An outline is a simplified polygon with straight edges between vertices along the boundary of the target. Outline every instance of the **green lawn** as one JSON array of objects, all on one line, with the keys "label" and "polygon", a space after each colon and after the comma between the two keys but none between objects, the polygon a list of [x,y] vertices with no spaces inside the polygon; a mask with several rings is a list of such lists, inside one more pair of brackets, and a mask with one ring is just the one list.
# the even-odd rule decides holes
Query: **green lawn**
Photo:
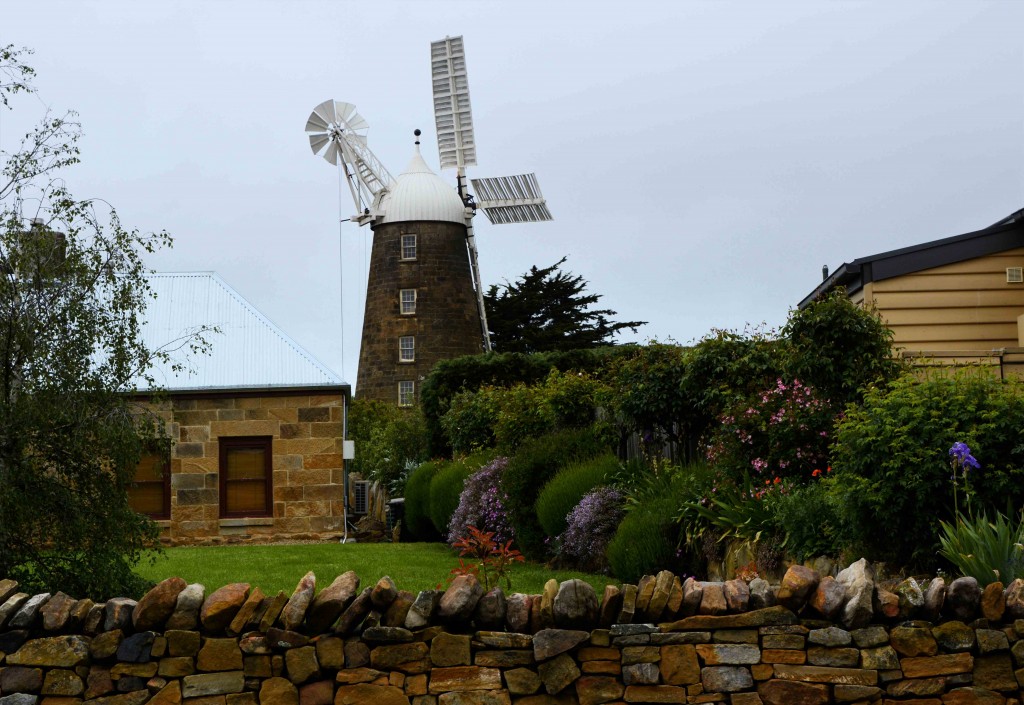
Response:
[{"label": "green lawn", "polygon": [[[371,585],[382,576],[390,576],[400,590],[415,592],[443,585],[451,568],[458,564],[458,557],[444,544],[355,544],[324,543],[320,544],[199,547],[171,547],[151,565],[144,561],[135,572],[154,582],[170,577],[180,577],[191,583],[202,583],[209,592],[231,582],[247,582],[269,594],[282,590],[290,594],[302,576],[311,569],[316,575],[319,588],[326,586],[339,574],[352,569],[360,576],[362,586]],[[606,584],[617,582],[610,577],[570,571],[551,571],[539,564],[515,564],[511,571],[512,592],[539,593],[546,581],[552,577],[560,581],[581,577],[591,583],[600,596]]]}]

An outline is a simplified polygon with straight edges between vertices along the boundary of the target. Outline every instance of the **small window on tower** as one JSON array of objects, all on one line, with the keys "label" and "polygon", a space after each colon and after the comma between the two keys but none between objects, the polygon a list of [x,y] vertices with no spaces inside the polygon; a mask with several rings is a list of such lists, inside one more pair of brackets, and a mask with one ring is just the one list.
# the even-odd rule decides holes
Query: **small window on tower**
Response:
[{"label": "small window on tower", "polygon": [[400,292],[400,313],[403,315],[411,315],[416,313],[417,293],[417,289],[402,289]]},{"label": "small window on tower", "polygon": [[417,243],[416,234],[403,234],[401,237],[401,260],[415,260],[417,256]]},{"label": "small window on tower", "polygon": [[413,406],[414,400],[414,381],[400,381],[398,384],[398,406],[403,407],[409,407]]},{"label": "small window on tower", "polygon": [[415,341],[414,336],[401,336],[399,339],[400,362],[411,362],[415,360]]}]

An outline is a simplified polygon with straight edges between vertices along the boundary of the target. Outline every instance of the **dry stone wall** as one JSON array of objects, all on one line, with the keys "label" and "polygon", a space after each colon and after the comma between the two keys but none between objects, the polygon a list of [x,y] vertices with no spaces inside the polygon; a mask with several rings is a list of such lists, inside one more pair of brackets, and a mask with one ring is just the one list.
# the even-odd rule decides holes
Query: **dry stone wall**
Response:
[{"label": "dry stone wall", "polygon": [[917,705],[1020,705],[1024,675],[1024,581],[980,588],[974,579],[931,580],[925,588],[912,579],[888,587],[878,584],[863,560],[832,578],[795,565],[776,587],[760,581],[699,582],[663,572],[632,585],[608,586],[601,598],[583,581],[549,582],[540,596],[486,592],[472,576],[457,577],[446,591],[404,592],[386,577],[367,587],[350,571],[317,592],[315,575],[306,574],[292,593],[267,594],[247,584],[231,584],[208,593],[202,586],[171,577],[137,601],[117,597],[101,604],[60,594],[27,595],[11,580],[0,580],[0,705],[178,705],[598,705],[602,703],[725,703],[736,705],[912,704]]}]

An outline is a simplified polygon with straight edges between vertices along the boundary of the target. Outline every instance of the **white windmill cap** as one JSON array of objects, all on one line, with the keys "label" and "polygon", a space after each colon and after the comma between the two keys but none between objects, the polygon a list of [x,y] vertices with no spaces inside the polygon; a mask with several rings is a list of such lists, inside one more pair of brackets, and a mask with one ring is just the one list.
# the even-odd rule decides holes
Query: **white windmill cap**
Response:
[{"label": "white windmill cap", "polygon": [[421,156],[419,146],[417,141],[415,153],[405,170],[399,175],[390,191],[383,199],[380,208],[385,213],[380,222],[385,223],[419,221],[436,221],[465,223],[465,207],[455,188],[434,172],[430,168]]}]

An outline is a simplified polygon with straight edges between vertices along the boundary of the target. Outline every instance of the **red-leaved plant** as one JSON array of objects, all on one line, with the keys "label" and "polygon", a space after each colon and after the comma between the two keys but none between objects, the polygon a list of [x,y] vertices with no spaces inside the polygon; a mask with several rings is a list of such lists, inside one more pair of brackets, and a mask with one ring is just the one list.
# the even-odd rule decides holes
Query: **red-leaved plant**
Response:
[{"label": "red-leaved plant", "polygon": [[[504,582],[507,589],[511,590],[511,580],[508,573],[512,563],[525,561],[524,557],[519,550],[512,548],[512,540],[501,543],[494,541],[494,531],[484,532],[469,524],[467,527],[468,535],[462,537],[453,543],[453,548],[459,549],[459,565],[451,570],[449,582],[457,575],[472,575],[482,581],[486,592]],[[476,558],[480,563],[465,562],[466,557]]]}]

